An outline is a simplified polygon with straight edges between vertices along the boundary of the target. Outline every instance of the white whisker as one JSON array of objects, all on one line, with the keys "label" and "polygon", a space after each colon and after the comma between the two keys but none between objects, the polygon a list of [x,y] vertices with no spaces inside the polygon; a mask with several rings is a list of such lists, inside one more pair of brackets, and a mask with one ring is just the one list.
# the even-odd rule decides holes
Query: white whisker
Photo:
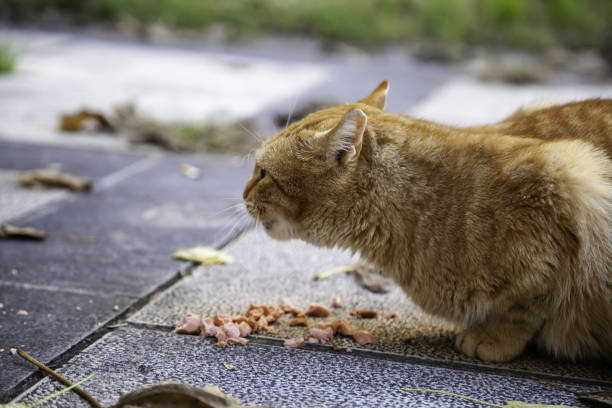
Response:
[{"label": "white whisker", "polygon": [[211,215],[210,218],[213,218],[223,213],[233,210],[235,212],[230,214],[240,214],[246,212],[246,207],[245,209],[244,203],[241,202],[227,207]]},{"label": "white whisker", "polygon": [[245,126],[242,123],[238,122],[238,125],[247,133],[253,137],[260,143],[261,143],[265,140],[260,136],[253,130],[249,129]]},{"label": "white whisker", "polygon": [[292,114],[293,114],[297,104],[298,99],[298,95],[296,95],[293,102],[292,106],[287,117],[287,119],[286,124],[284,129],[287,129],[289,125]]}]

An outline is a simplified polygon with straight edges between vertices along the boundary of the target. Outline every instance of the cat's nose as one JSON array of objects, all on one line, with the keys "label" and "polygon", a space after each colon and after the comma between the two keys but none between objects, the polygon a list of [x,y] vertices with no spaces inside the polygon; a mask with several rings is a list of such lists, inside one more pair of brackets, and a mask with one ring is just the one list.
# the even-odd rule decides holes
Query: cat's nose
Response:
[{"label": "cat's nose", "polygon": [[243,199],[246,200],[248,196],[249,193],[257,182],[257,178],[253,177],[247,183],[243,192]]}]

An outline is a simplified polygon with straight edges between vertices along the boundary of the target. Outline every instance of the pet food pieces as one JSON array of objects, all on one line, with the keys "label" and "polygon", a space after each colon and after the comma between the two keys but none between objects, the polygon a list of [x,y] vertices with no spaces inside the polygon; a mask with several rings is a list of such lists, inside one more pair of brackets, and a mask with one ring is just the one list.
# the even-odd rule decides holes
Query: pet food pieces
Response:
[{"label": "pet food pieces", "polygon": [[331,313],[330,309],[325,306],[321,304],[316,304],[316,303],[310,305],[307,310],[305,314],[316,317],[328,317],[332,314]]}]

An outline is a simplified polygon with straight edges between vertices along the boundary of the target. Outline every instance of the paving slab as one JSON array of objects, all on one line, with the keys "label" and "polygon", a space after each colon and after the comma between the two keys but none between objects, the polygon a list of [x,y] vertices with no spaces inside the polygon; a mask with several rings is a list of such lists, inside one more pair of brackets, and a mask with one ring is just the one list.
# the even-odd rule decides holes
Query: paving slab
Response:
[{"label": "paving slab", "polygon": [[[98,180],[107,175],[143,158],[142,154],[127,152],[114,152],[101,156],[100,150],[93,149],[77,148],[73,146],[64,147],[43,145],[31,143],[20,143],[0,140],[0,169],[8,169],[16,171],[21,171],[42,168],[52,167],[65,172]],[[66,139],[76,141],[79,136],[65,136]]]},{"label": "paving slab", "polygon": [[481,82],[469,77],[458,76],[451,79],[428,95],[418,104],[405,112],[417,117],[457,126],[467,126],[491,123],[504,119],[522,106],[534,106],[572,102],[592,98],[612,98],[612,80],[600,83],[560,84],[547,85],[543,84],[525,85],[520,86],[505,84]]},{"label": "paving slab", "polygon": [[36,369],[24,360],[14,358],[9,352],[10,348],[17,347],[31,351],[39,360],[48,361],[62,353],[89,333],[96,331],[114,314],[133,303],[136,299],[122,295],[107,295],[98,291],[84,292],[51,287],[30,285],[14,286],[0,280],[0,302],[3,306],[0,310],[0,349],[0,393],[4,391],[32,373]]},{"label": "paving slab", "polygon": [[109,154],[105,155],[104,159],[100,161],[100,152],[95,150],[68,148],[0,141],[0,222],[5,222],[22,216],[43,207],[74,196],[74,194],[58,189],[27,189],[20,186],[18,180],[20,171],[44,168],[52,168],[82,177],[91,178],[95,182],[100,181],[103,177],[138,161],[142,159],[142,155],[125,152]]},{"label": "paving slab", "polygon": [[[315,348],[296,350],[285,349],[278,344],[252,344],[223,348],[217,347],[209,340],[194,336],[183,336],[160,331],[124,328],[107,335],[75,357],[58,371],[74,382],[94,372],[96,376],[83,385],[84,389],[105,406],[112,405],[123,392],[164,381],[179,382],[195,386],[214,385],[240,400],[245,405],[259,405],[279,407],[364,407],[383,406],[430,407],[476,407],[481,405],[448,396],[405,392],[403,388],[431,388],[465,395],[501,405],[510,400],[581,406],[575,395],[526,378],[417,364],[343,352],[322,352]],[[56,390],[57,386],[46,378],[18,399],[29,404]],[[49,407],[88,407],[85,403],[72,393],[67,393],[47,403]],[[577,391],[611,389],[606,387],[565,382],[564,386]],[[223,363],[234,365],[234,370],[228,370]]]},{"label": "paving slab", "polygon": [[[424,314],[396,285],[388,294],[375,294],[361,288],[354,277],[342,274],[320,281],[313,281],[313,275],[351,262],[350,254],[327,249],[316,248],[300,241],[280,242],[272,240],[259,230],[246,233],[225,249],[237,258],[235,264],[201,267],[160,296],[129,319],[132,323],[158,325],[170,327],[176,324],[186,311],[212,317],[215,313],[243,314],[250,304],[278,304],[282,296],[288,296],[295,305],[304,309],[311,303],[321,303],[331,306],[332,297],[340,296],[345,304],[341,309],[333,309],[332,317],[345,319],[370,331],[378,338],[376,344],[361,346],[346,338],[338,339],[339,346],[413,357],[529,373],[542,373],[555,376],[612,382],[612,367],[596,363],[576,363],[551,359],[530,349],[516,360],[505,363],[485,363],[465,356],[455,350],[453,338],[456,328],[443,321]],[[307,329],[287,326],[290,316],[285,316],[278,322],[276,338],[288,338],[307,333]],[[376,319],[355,319],[349,312],[356,307],[377,310],[382,316]],[[397,313],[397,317],[389,320],[385,316],[392,312]],[[311,318],[311,325],[327,319]]]},{"label": "paving slab", "polygon": [[[201,244],[217,246],[231,237],[232,227],[239,223],[240,215],[227,209],[237,202],[243,185],[251,171],[251,165],[241,160],[203,156],[172,156],[136,157],[113,153],[42,147],[31,149],[8,146],[18,158],[13,162],[4,159],[3,165],[19,169],[43,166],[49,162],[64,163],[67,170],[94,178],[94,188],[90,194],[63,193],[70,199],[63,199],[10,221],[19,225],[29,225],[47,231],[48,237],[44,242],[20,241],[4,241],[0,243],[0,302],[4,306],[0,331],[1,345],[0,362],[3,374],[0,378],[0,395],[12,389],[34,370],[22,366],[15,367],[6,350],[23,343],[43,362],[51,361],[143,297],[177,276],[177,271],[187,264],[171,260],[175,249]],[[199,180],[187,179],[180,171],[181,164],[187,162],[202,169]],[[28,190],[12,185],[17,191],[14,206],[30,198]],[[27,310],[28,316],[16,315],[19,310]]]}]

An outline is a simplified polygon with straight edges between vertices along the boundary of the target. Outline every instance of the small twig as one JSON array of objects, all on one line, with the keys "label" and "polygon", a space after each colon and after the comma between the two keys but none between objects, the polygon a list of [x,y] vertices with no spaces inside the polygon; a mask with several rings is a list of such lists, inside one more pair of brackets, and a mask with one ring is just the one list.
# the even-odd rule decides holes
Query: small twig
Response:
[{"label": "small twig", "polygon": [[[41,369],[50,375],[55,379],[65,385],[71,387],[74,385],[71,381],[65,378],[41,362],[37,360],[21,349],[17,348],[16,351],[19,356],[27,360]],[[79,387],[74,387],[73,391],[88,402],[92,406],[96,408],[102,408],[102,405],[98,402],[90,395]]]}]

